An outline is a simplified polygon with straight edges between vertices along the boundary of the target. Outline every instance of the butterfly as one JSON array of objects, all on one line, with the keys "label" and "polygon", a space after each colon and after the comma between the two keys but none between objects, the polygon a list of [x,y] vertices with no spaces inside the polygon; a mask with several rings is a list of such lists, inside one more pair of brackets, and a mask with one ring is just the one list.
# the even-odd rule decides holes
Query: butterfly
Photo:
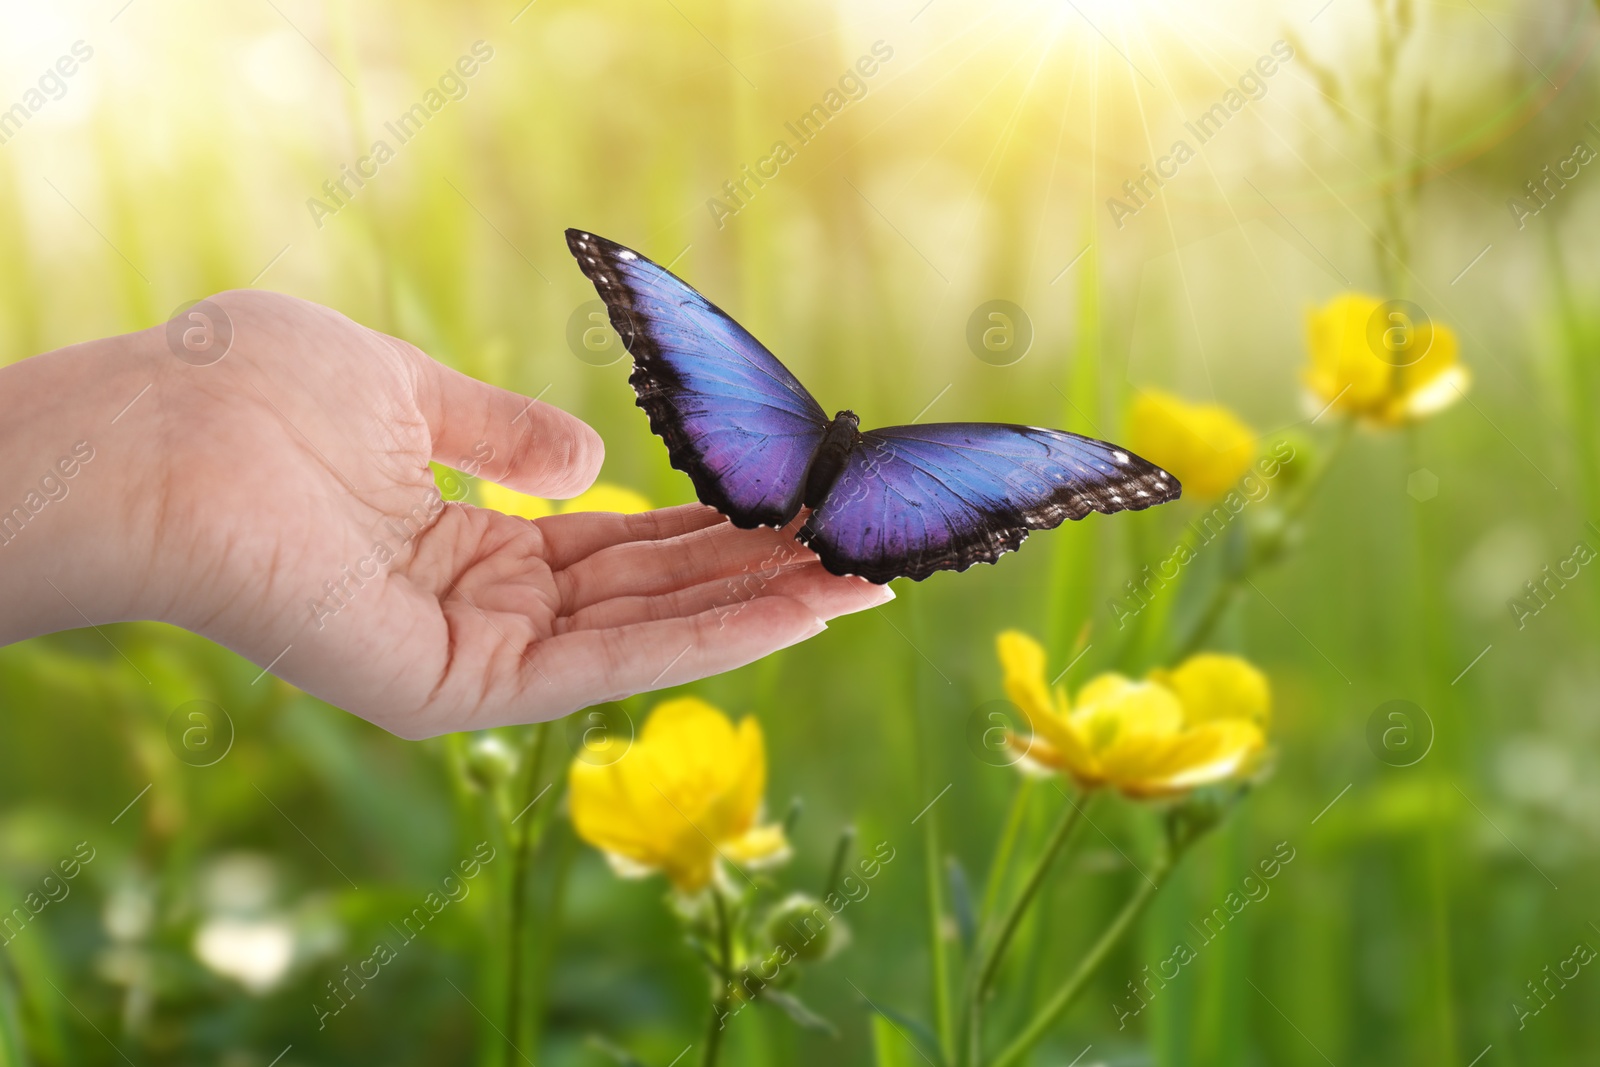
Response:
[{"label": "butterfly", "polygon": [[1171,474],[1114,444],[1058,430],[1008,424],[960,423],[896,426],[862,432],[857,415],[846,409],[831,418],[792,373],[732,318],[668,270],[620,244],[571,228],[565,232],[569,249],[608,309],[610,321],[635,363],[629,381],[676,468],[689,475],[699,498],[742,528],[784,527],[806,507],[811,512],[796,537],[819,556],[826,570],[883,584],[899,576],[919,581],[940,570],[961,570],[1017,549],[1033,529],[1049,529],[1089,514],[1137,510],[1178,498],[1182,487]]}]

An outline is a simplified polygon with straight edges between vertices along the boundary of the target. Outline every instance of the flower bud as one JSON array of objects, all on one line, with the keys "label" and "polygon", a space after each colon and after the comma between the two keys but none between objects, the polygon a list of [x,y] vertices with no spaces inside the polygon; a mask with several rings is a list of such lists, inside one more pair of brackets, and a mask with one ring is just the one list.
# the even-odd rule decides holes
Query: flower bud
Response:
[{"label": "flower bud", "polygon": [[518,763],[517,753],[498,735],[485,732],[475,736],[468,744],[465,757],[467,774],[474,785],[483,790],[491,790],[508,781],[516,774]]},{"label": "flower bud", "polygon": [[823,902],[807,894],[793,892],[769,911],[763,927],[764,936],[774,945],[786,948],[794,958],[804,961],[817,961],[827,958],[842,948],[849,936],[844,924]]}]

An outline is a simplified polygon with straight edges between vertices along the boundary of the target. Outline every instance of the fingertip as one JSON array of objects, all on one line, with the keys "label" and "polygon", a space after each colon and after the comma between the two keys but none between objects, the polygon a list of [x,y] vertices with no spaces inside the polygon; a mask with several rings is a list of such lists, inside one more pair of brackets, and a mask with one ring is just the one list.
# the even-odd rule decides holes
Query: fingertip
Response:
[{"label": "fingertip", "polygon": [[859,590],[865,598],[872,601],[873,607],[888,603],[896,599],[896,595],[890,584],[886,583],[879,584],[858,576],[850,576],[842,580],[850,583],[853,587]]},{"label": "fingertip", "polygon": [[541,442],[536,442],[522,455],[533,461],[526,468],[512,471],[513,475],[531,476],[539,482],[538,493],[551,499],[568,499],[577,496],[590,488],[598,478],[605,458],[605,445],[598,432],[581,419],[561,409],[550,408],[542,412],[546,439],[541,444],[547,451],[542,459],[537,455]]},{"label": "fingertip", "polygon": [[789,596],[802,601],[810,611],[825,619],[831,619],[882,606],[892,600],[895,595],[884,586],[879,586],[859,578],[845,578],[832,575],[825,571],[820,563],[802,564],[795,572],[797,582]]},{"label": "fingertip", "polygon": [[889,602],[895,599],[896,595],[888,583],[877,583],[858,575],[836,575],[822,568],[830,584],[837,588],[855,591],[865,600],[869,600],[875,605]]},{"label": "fingertip", "polygon": [[591,487],[598,478],[604,463],[605,455],[604,441],[596,430],[580,418],[568,414],[571,424],[571,449],[570,468],[576,488],[564,495],[575,496]]}]

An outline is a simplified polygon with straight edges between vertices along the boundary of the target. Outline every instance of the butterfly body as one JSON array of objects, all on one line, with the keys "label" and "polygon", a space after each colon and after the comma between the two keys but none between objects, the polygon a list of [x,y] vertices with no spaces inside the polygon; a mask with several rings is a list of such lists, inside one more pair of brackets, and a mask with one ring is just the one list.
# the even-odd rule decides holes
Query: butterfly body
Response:
[{"label": "butterfly body", "polygon": [[1179,497],[1182,486],[1166,471],[1107,442],[1040,427],[984,423],[905,425],[862,431],[856,413],[842,410],[831,419],[788,369],[728,315],[670,272],[622,245],[576,230],[567,230],[568,248],[607,306],[611,322],[635,361],[629,381],[676,468],[688,474],[700,498],[743,528],[787,525],[805,507],[811,511],[796,537],[817,553],[826,569],[883,583],[900,576],[920,580],[940,570],[963,570],[1016,549],[1030,533],[1096,512],[1138,510]]},{"label": "butterfly body", "polygon": [[853,411],[845,410],[838,413],[830,423],[806,473],[803,501],[805,507],[815,509],[823,503],[847,465],[851,451],[857,448],[862,438],[859,428],[859,418]]}]

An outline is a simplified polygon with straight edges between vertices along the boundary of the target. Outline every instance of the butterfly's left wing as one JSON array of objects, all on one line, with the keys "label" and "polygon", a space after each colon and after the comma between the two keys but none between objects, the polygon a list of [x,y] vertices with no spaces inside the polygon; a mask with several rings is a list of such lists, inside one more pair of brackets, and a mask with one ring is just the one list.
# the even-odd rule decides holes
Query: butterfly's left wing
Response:
[{"label": "butterfly's left wing", "polygon": [[800,536],[832,573],[858,575],[880,584],[899,576],[920,580],[941,569],[965,570],[975,562],[994,562],[1005,552],[1017,549],[1032,529],[1048,529],[1095,511],[1103,513],[1141,509],[1178,498],[1182,487],[1169,473],[1113,444],[1061,431],[1005,424],[953,423],[894,427],[865,432],[822,504],[812,513]]},{"label": "butterfly's left wing", "polygon": [[628,248],[588,233],[569,228],[566,235],[570,251],[607,306],[610,319],[635,363],[630,381],[655,433],[665,441],[672,465],[690,476],[700,500],[723,512],[740,528],[786,525],[800,510],[807,471],[830,420],[802,384],[760,343],[727,314],[670,272]]}]

